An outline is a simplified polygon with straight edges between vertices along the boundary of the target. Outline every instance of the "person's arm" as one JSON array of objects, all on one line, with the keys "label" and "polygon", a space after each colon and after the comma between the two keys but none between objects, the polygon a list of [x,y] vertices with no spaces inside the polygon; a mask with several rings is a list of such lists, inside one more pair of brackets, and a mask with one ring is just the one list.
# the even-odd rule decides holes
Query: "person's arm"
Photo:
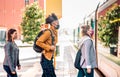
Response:
[{"label": "person's arm", "polygon": [[10,68],[11,72],[15,72],[15,69],[13,64],[12,53],[11,55],[12,51],[12,43],[8,42],[5,47],[6,56],[8,59],[8,64]]},{"label": "person's arm", "polygon": [[87,70],[88,74],[89,73],[91,72],[91,68],[90,57],[90,51],[92,43],[90,39],[88,41],[87,39],[84,43],[84,48],[85,46],[84,50],[85,54],[85,59]]},{"label": "person's arm", "polygon": [[36,42],[36,46],[37,45],[46,50],[46,51],[50,51],[51,47],[50,45],[45,44],[45,42],[50,36],[51,38],[51,35],[50,30],[49,32],[48,30],[44,32],[39,38]]}]

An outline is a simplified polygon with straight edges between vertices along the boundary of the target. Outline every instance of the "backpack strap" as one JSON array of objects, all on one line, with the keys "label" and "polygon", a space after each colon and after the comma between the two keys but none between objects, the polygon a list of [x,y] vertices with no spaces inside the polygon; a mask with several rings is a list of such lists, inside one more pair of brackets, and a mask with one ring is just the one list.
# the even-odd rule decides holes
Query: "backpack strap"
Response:
[{"label": "backpack strap", "polygon": [[53,33],[50,29],[45,29],[48,30],[49,30],[51,34],[52,41],[52,45],[54,45],[54,39],[55,41]]}]

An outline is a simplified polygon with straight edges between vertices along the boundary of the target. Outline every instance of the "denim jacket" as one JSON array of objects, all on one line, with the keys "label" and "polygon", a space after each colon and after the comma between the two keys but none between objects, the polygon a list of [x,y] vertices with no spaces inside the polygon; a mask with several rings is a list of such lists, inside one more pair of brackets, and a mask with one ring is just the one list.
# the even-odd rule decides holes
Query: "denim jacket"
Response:
[{"label": "denim jacket", "polygon": [[16,66],[20,66],[19,59],[19,49],[17,45],[16,46],[15,42],[7,42],[4,47],[5,55],[4,61],[3,64],[4,65],[8,66],[10,68],[11,72],[15,71]]}]

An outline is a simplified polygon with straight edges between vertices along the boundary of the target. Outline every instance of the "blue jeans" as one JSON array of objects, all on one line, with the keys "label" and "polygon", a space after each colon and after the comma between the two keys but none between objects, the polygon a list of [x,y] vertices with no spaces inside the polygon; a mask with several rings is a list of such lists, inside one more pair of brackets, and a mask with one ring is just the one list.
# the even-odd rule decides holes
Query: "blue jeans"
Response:
[{"label": "blue jeans", "polygon": [[41,60],[41,64],[43,71],[42,77],[56,77],[53,64],[53,60],[47,60],[43,54],[42,53]]},{"label": "blue jeans", "polygon": [[18,77],[17,74],[18,73],[12,74],[10,69],[9,66],[3,65],[4,69],[7,73],[7,77]]},{"label": "blue jeans", "polygon": [[78,71],[78,76],[76,77],[85,77],[83,76],[90,77],[94,77],[94,69],[91,69],[91,73],[87,73],[87,69],[85,68],[83,68]]}]

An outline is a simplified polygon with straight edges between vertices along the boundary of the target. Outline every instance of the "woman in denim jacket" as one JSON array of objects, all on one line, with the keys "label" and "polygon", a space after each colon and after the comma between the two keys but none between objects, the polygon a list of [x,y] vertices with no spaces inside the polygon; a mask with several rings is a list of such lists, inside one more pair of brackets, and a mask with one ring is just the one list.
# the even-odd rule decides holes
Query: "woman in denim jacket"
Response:
[{"label": "woman in denim jacket", "polygon": [[16,71],[16,66],[18,66],[18,70],[20,70],[21,67],[19,61],[19,51],[18,47],[15,42],[14,40],[17,38],[17,31],[14,29],[10,29],[8,32],[8,39],[4,47],[5,52],[5,56],[3,64],[4,69],[7,73],[7,77],[18,77]]}]

